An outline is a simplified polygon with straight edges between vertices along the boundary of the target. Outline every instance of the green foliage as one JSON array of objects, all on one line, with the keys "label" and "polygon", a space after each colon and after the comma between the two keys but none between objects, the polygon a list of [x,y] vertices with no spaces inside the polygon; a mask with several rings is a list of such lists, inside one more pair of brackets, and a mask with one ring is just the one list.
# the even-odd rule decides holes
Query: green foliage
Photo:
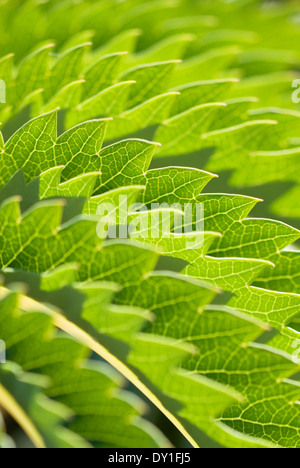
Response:
[{"label": "green foliage", "polygon": [[[133,393],[125,390],[117,370],[172,422],[192,445],[200,446],[204,433],[218,445],[235,448],[299,447],[300,415],[299,360],[295,359],[295,343],[299,338],[300,289],[299,280],[299,251],[290,248],[300,237],[300,231],[281,222],[248,216],[260,200],[249,196],[207,192],[206,186],[217,176],[202,170],[173,165],[172,157],[214,147],[207,169],[214,171],[233,170],[231,182],[239,187],[279,180],[297,182],[297,159],[298,115],[291,100],[290,83],[299,61],[296,45],[300,29],[287,18],[296,11],[293,4],[264,11],[255,1],[227,3],[182,1],[175,3],[107,0],[103,2],[43,2],[10,0],[1,4],[1,43],[0,76],[7,84],[7,103],[0,106],[1,120],[7,124],[0,136],[0,264],[2,279],[0,310],[0,338],[6,342],[8,363],[0,365],[0,403],[38,447],[165,447],[171,444],[158,429],[143,418],[144,406]],[[109,241],[97,236],[98,205],[109,202],[115,212],[121,213],[120,195],[127,195],[130,202],[146,205],[147,212],[129,212],[129,221],[149,220],[154,213],[151,203],[167,203],[170,208],[158,208],[156,214],[180,215],[186,202],[193,207],[193,220],[185,233],[166,232],[162,217],[157,217],[158,239],[147,235],[147,227],[132,239]],[[277,213],[297,217],[297,187],[274,205]],[[4,135],[16,116],[30,105],[31,117],[7,139]],[[159,261],[163,258],[180,259],[184,265],[179,274],[160,270]],[[204,205],[204,231],[194,233],[197,204]],[[161,157],[168,157],[171,166],[152,169]],[[0,445],[12,445],[1,424]],[[264,90],[274,84],[273,100]],[[35,29],[29,30],[28,18],[35,19]],[[57,113],[64,129],[58,133]],[[189,238],[198,241],[187,247]],[[98,363],[96,355],[108,363]],[[276,28],[276,36],[267,32]]]},{"label": "green foliage", "polygon": [[[133,395],[118,389],[123,382],[107,365],[93,362],[88,359],[90,351],[65,333],[57,333],[54,327],[53,321],[45,311],[39,311],[39,306],[19,303],[20,299],[15,292],[3,297],[1,305],[1,322],[5,321],[1,328],[3,337],[8,347],[9,359],[17,363],[25,372],[16,366],[8,364],[1,369],[1,384],[13,392],[19,405],[25,408],[36,425],[47,446],[64,447],[89,447],[88,443],[74,433],[75,432],[97,446],[131,447],[137,442],[143,447],[158,446],[166,442],[151,425],[139,417],[139,412],[143,410],[143,404]],[[58,426],[63,416],[68,420],[73,417],[68,430]],[[43,382],[39,375],[27,374],[37,372],[49,377],[49,381]],[[46,395],[52,399],[48,399],[40,392],[46,387]],[[103,290],[103,296],[107,295],[107,291]]]},{"label": "green foliage", "polygon": [[[216,152],[207,169],[215,171],[235,170],[231,180],[234,186],[251,186],[276,181],[294,181],[289,174],[270,173],[281,161],[276,152],[286,150],[289,163],[290,151],[298,150],[298,106],[292,102],[292,82],[298,78],[299,54],[296,45],[299,40],[299,31],[293,17],[297,10],[295,3],[261,10],[255,1],[237,1],[228,6],[221,2],[201,2],[182,0],[174,4],[167,2],[153,2],[141,4],[133,0],[122,2],[110,0],[96,4],[69,1],[59,2],[51,1],[43,3],[13,0],[3,7],[1,44],[4,56],[0,63],[0,74],[7,83],[7,105],[1,109],[1,122],[6,121],[33,101],[32,113],[37,116],[58,106],[69,109],[64,121],[67,128],[88,119],[106,115],[115,118],[107,133],[108,140],[131,134],[147,127],[163,123],[156,133],[154,139],[164,144],[159,155],[180,155],[215,144],[220,148],[226,140],[226,151]],[[297,186],[272,206],[272,211],[284,217],[300,217],[294,201],[299,191]],[[271,120],[277,123],[278,129],[270,128],[271,138],[264,137],[266,129],[260,120]],[[228,108],[196,108],[201,105],[218,101],[221,96]],[[248,122],[258,120],[251,130],[251,144],[246,146],[243,134],[249,131]],[[259,177],[244,168],[244,158],[251,160]],[[188,130],[179,141],[172,139],[182,124]],[[202,83],[212,79],[222,80],[224,86],[231,84],[231,90],[224,92],[220,83]],[[29,23],[36,17],[36,27],[26,35],[25,25]],[[120,51],[136,51],[135,55],[127,55]],[[266,151],[269,156],[266,161],[261,153]],[[183,58],[183,63],[176,64],[176,60]],[[293,111],[278,110],[279,106]],[[101,29],[96,23],[101,17]],[[194,86],[187,85],[187,78]],[[267,32],[276,30],[276,35]],[[176,100],[178,91],[182,95]],[[253,105],[259,111],[252,111]],[[91,48],[91,39],[95,47]]]}]

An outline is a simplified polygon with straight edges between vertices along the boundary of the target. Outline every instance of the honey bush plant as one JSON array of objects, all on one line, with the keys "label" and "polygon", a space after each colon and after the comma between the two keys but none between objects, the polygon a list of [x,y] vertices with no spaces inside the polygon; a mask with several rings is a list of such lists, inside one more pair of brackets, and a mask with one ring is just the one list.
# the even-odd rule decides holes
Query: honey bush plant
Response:
[{"label": "honey bush plant", "polygon": [[[0,365],[0,446],[11,447],[18,442],[9,428],[13,419],[36,447],[84,447],[171,447],[171,431],[147,417],[147,401],[175,427],[185,442],[194,447],[216,446],[235,448],[298,448],[300,427],[299,340],[300,287],[298,239],[299,197],[299,108],[292,98],[292,84],[298,79],[300,26],[297,2],[159,0],[37,1],[1,0],[0,5],[0,78],[5,84],[5,101],[0,106],[0,120],[3,124],[0,139],[0,264],[1,268],[0,338],[6,345],[6,362]],[[162,220],[158,238],[102,239],[97,233],[100,204],[109,202],[118,213],[121,196],[149,208],[141,215],[146,219],[151,216],[151,204],[204,206],[204,232],[193,233],[195,218],[189,232],[164,234]],[[273,183],[277,186],[264,205],[269,218],[256,216],[261,194]],[[192,235],[205,240],[187,249],[186,242]],[[216,177],[225,171],[231,189]],[[284,187],[279,197],[277,187]]]}]

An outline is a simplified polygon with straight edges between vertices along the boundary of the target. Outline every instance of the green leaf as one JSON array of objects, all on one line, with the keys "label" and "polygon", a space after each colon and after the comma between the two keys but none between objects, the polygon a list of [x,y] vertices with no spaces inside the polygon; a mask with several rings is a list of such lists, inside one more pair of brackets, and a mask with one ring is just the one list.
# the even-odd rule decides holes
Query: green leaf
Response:
[{"label": "green leaf", "polygon": [[[144,406],[139,399],[118,388],[123,382],[118,375],[104,364],[88,359],[89,351],[77,342],[64,334],[56,334],[51,318],[46,313],[35,308],[33,303],[28,308],[20,296],[20,308],[18,308],[14,295],[8,294],[2,301],[0,320],[7,322],[3,337],[7,345],[7,357],[22,366],[28,372],[24,373],[18,368],[8,364],[0,370],[1,376],[0,392],[7,396],[8,410],[13,411],[9,399],[13,399],[15,403],[18,419],[34,443],[39,446],[46,445],[53,448],[81,447],[91,447],[84,439],[97,446],[123,446],[128,447],[138,440],[140,445],[145,447],[150,446],[168,445],[167,441],[146,421],[139,417],[139,413],[144,411]],[[46,385],[47,398],[41,395],[41,383]],[[48,379],[41,378],[36,372],[46,375]],[[62,422],[62,416],[67,420]]]},{"label": "green leaf", "polygon": [[[250,193],[260,197],[275,183],[277,192],[268,194],[269,206],[281,217],[299,217],[298,189],[299,114],[296,103],[299,64],[297,6],[289,2],[264,8],[254,0],[239,2],[142,1],[126,0],[39,2],[12,0],[0,5],[0,77],[6,89],[6,102],[0,105],[0,120],[5,124],[0,139],[0,267],[1,271],[0,336],[6,343],[8,363],[0,365],[0,446],[12,446],[10,426],[5,424],[7,411],[38,447],[170,447],[168,437],[142,417],[145,407],[133,392],[138,390],[186,438],[177,445],[210,445],[234,448],[299,447],[299,273],[298,230],[282,222],[259,217],[259,198],[223,193],[228,174],[232,185],[257,187]],[[232,171],[217,181],[211,172],[173,165],[188,164],[192,157],[199,169],[212,154],[206,167],[214,171]],[[105,228],[118,239],[103,238],[101,210],[108,203]],[[190,209],[190,219],[182,219],[186,209]],[[124,381],[132,383],[128,390],[123,390]],[[274,201],[281,188],[285,194]],[[167,156],[170,166],[162,167]]]}]

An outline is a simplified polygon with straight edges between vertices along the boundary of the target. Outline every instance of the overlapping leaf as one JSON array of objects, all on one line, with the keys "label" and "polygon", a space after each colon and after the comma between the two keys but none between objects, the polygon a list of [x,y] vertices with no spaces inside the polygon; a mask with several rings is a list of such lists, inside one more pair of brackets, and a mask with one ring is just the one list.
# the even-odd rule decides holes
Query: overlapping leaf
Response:
[{"label": "overlapping leaf", "polygon": [[[38,303],[27,304],[21,295],[18,303],[18,295],[7,292],[1,302],[1,334],[7,345],[7,359],[19,365],[20,369],[8,362],[1,370],[1,390],[8,392],[18,408],[12,415],[23,425],[22,410],[28,414],[28,421],[25,420],[23,427],[36,445],[58,448],[100,446],[133,447],[137,441],[141,447],[168,446],[168,443],[157,430],[139,416],[139,412],[143,411],[143,404],[129,393],[118,389],[122,382],[119,377],[107,366],[88,359],[90,351],[66,334],[56,332],[52,320]],[[44,281],[48,288],[52,285],[48,276]],[[62,417],[66,419],[68,428],[62,426]],[[47,399],[41,392],[41,386],[51,400]],[[12,407],[8,399],[7,411],[11,411]],[[104,288],[103,298],[109,293]],[[45,381],[39,374],[49,377]]]},{"label": "overlapping leaf", "polygon": [[[236,294],[229,304],[281,330],[299,311],[299,298],[265,290],[261,293],[270,298],[264,302],[251,285],[266,267],[272,266],[284,247],[294,242],[299,236],[297,230],[273,221],[244,219],[257,201],[246,197],[219,195],[202,195],[201,190],[214,175],[195,170],[180,168],[146,171],[156,146],[142,140],[128,140],[100,150],[103,134],[103,121],[93,121],[79,126],[62,136],[58,141],[52,136],[48,137],[54,149],[42,151],[39,158],[51,167],[36,180],[32,180],[27,186],[24,179],[24,193],[20,192],[20,183],[15,183],[13,178],[1,192],[13,195],[23,195],[25,202],[27,195],[37,189],[36,199],[61,196],[66,197],[74,196],[80,187],[82,195],[89,197],[83,208],[88,217],[81,217],[60,225],[64,205],[58,200],[49,201],[34,205],[22,215],[19,206],[19,201],[15,198],[5,201],[2,208],[2,229],[5,242],[1,251],[2,268],[26,269],[30,271],[45,272],[69,262],[80,265],[77,275],[79,281],[93,281],[106,280],[118,282],[124,287],[116,302],[152,311],[163,316],[160,304],[145,304],[138,302],[147,296],[153,302],[155,291],[164,293],[174,291],[175,297],[169,300],[177,309],[169,308],[177,331],[179,317],[187,315],[180,310],[180,287],[174,283],[183,282],[182,298],[193,296],[188,291],[188,282],[182,278],[165,277],[170,284],[164,286],[164,276],[159,275],[140,283],[142,278],[153,268],[153,254],[141,251],[141,258],[126,245],[110,243],[104,246],[96,233],[97,224],[96,209],[104,199],[114,201],[118,210],[119,195],[129,190],[133,199],[148,204],[153,202],[184,203],[204,203],[206,220],[206,242],[198,248],[187,249],[183,242],[186,235],[174,235],[169,238],[150,239],[167,254],[182,258],[190,264],[185,270],[188,275],[204,279]],[[162,387],[152,368],[147,371],[145,362],[155,362],[164,350],[169,371],[165,375],[172,375],[170,353],[175,352],[175,342],[161,342],[161,333],[129,340],[130,335],[124,323],[126,332],[114,331],[113,322],[108,325],[89,311],[89,319],[98,331],[127,341],[134,346],[125,363],[138,369],[167,395],[183,401],[174,384],[181,388],[187,377],[181,374]],[[194,413],[184,398],[185,409],[176,416],[183,417],[226,445],[253,444],[259,443],[230,432],[223,425],[215,427],[207,423],[208,415],[200,417],[201,407],[197,411],[199,422],[194,421]],[[90,124],[101,132],[91,148],[85,141],[87,158],[80,170],[86,170],[88,174],[80,176],[67,170],[76,156],[81,155],[82,149],[72,143],[83,131],[87,132]],[[28,169],[37,156],[35,152],[29,154],[15,170],[22,167],[28,180],[33,179],[34,172]],[[167,339],[195,342],[193,338],[174,335],[171,326]],[[36,130],[40,128],[39,121],[53,119],[51,114],[27,124]],[[272,350],[258,347],[258,361],[265,359],[264,355]],[[58,160],[56,154],[65,158],[63,167],[51,168]],[[61,183],[63,173],[78,176]],[[297,366],[291,361],[288,366],[291,375],[296,372]],[[201,304],[201,296],[197,295],[194,314]],[[280,446],[280,440],[273,437],[265,439]],[[270,385],[270,391],[277,379],[283,377],[280,371]],[[205,295],[205,302],[212,299],[212,291]],[[174,354],[182,360],[182,353],[180,349]],[[288,356],[278,353],[279,359],[286,360]],[[221,308],[220,314],[232,313]],[[28,131],[23,129],[19,132],[28,135]],[[255,431],[244,435],[255,436]],[[151,293],[146,294],[147,288],[151,288]],[[62,152],[59,140],[65,148]],[[38,163],[36,175],[41,169]],[[13,236],[18,242],[10,242]],[[204,381],[204,387],[212,384]],[[125,174],[130,166],[129,177]],[[227,387],[216,390],[224,392]],[[138,265],[143,265],[143,270],[139,270]],[[37,133],[34,140],[40,140]],[[225,409],[223,404],[219,412]],[[195,366],[198,377],[200,373]],[[183,302],[184,311],[187,305]],[[220,399],[224,402],[224,394]]]},{"label": "overlapping leaf", "polygon": [[[285,249],[299,239],[299,232],[283,223],[247,217],[258,200],[245,196],[201,193],[214,174],[186,168],[174,167],[148,170],[152,157],[186,154],[204,148],[216,148],[208,167],[212,171],[235,170],[231,181],[244,186],[276,180],[279,167],[281,180],[296,182],[298,113],[263,106],[292,106],[289,88],[300,59],[297,50],[292,50],[300,31],[289,19],[295,12],[293,6],[275,9],[277,15],[261,10],[254,2],[218,2],[218,18],[211,16],[211,2],[139,2],[132,0],[116,4],[113,0],[85,5],[75,2],[25,2],[14,16],[17,0],[2,8],[3,35],[0,40],[4,54],[17,50],[15,62],[10,54],[0,61],[0,76],[7,82],[8,105],[0,107],[2,121],[6,121],[30,103],[33,115],[46,114],[27,123],[6,142],[1,136],[0,172],[1,232],[0,260],[7,286],[16,280],[28,284],[28,296],[59,308],[59,314],[48,308],[55,325],[93,349],[134,383],[177,427],[193,445],[198,445],[201,429],[220,444],[232,447],[299,447],[299,383],[291,378],[299,369],[297,351],[300,301],[298,279],[298,252]],[[125,440],[123,426],[108,441],[90,414],[91,407],[83,405],[78,380],[90,377],[98,388],[101,379],[112,381],[109,375],[86,364],[75,372],[72,364],[61,364],[61,345],[82,348],[67,337],[54,337],[52,343],[60,364],[80,391],[76,397],[66,388],[56,360],[49,362],[49,343],[31,335],[25,356],[18,346],[9,350],[13,360],[23,367],[11,376],[18,379],[24,370],[37,371],[53,378],[48,395],[71,408],[77,417],[69,428],[93,444],[131,445],[135,439],[139,445],[163,444],[163,439],[143,422],[130,425],[130,437]],[[97,210],[101,203],[110,203],[115,224],[122,224],[120,197],[124,195],[150,209],[139,213],[133,210],[126,221],[142,223],[142,230],[134,239],[144,242],[137,247],[126,242],[105,242],[97,236]],[[196,230],[192,221],[183,233],[166,231],[160,217],[163,213],[180,216],[186,202],[191,205],[195,216],[197,205],[204,206],[205,232]],[[154,271],[158,255],[143,244],[153,244],[162,254],[185,260],[184,276]],[[150,127],[157,127],[149,134],[163,146],[131,138],[102,148],[103,141],[134,134]],[[65,126],[71,129],[57,138],[55,107],[66,108]],[[228,307],[210,305],[219,287],[232,294]],[[18,31],[29,17],[37,19],[35,29],[23,40]],[[137,417],[121,391],[117,411]],[[71,295],[82,294],[76,308],[64,289],[63,295],[53,292],[73,283]],[[148,221],[154,214],[159,235],[155,240],[148,236]],[[258,344],[257,339],[273,326],[277,336],[264,339],[268,345]],[[20,269],[38,273],[38,289]],[[297,194],[297,188],[275,207],[283,215],[285,202]],[[127,55],[118,51],[134,52],[140,28],[144,31],[135,54]],[[174,208],[151,209],[151,203],[167,203]],[[57,40],[59,56],[54,56],[49,38]],[[104,408],[92,391],[93,410]],[[35,348],[44,349],[40,362],[35,362]],[[296,204],[291,202],[288,215],[298,216]],[[271,82],[276,97],[268,98],[266,91]],[[108,285],[107,281],[121,284],[120,291]],[[113,419],[114,409],[109,408],[107,424]],[[95,29],[92,48],[90,29]],[[270,24],[277,34],[269,36]],[[30,312],[22,320],[33,318]],[[46,315],[33,314],[41,320]]]}]

